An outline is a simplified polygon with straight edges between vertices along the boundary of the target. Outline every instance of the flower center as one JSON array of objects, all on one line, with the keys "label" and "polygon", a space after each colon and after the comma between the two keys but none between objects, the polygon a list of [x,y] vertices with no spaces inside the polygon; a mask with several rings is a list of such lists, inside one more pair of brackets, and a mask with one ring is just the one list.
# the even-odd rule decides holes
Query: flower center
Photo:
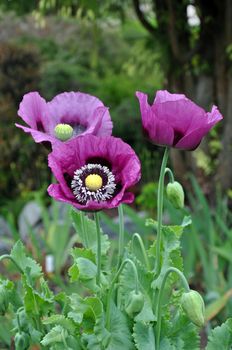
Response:
[{"label": "flower center", "polygon": [[58,139],[62,141],[66,141],[72,137],[73,135],[73,128],[68,124],[64,124],[60,123],[59,125],[58,123],[54,129],[55,135]]},{"label": "flower center", "polygon": [[113,197],[116,189],[115,177],[114,176],[107,166],[103,166],[99,164],[87,164],[74,172],[74,176],[71,185],[72,191],[78,202],[85,204],[90,200],[99,202],[108,200]]},{"label": "flower center", "polygon": [[102,177],[100,175],[96,174],[89,174],[85,179],[85,185],[88,189],[92,191],[96,191],[100,189],[102,187],[103,181]]}]

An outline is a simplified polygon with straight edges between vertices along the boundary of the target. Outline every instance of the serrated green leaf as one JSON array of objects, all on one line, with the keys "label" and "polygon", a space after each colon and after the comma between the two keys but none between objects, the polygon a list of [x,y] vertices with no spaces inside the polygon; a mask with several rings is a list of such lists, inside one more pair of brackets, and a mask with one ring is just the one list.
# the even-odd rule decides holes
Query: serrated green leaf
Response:
[{"label": "serrated green leaf", "polygon": [[[71,212],[71,216],[74,223],[74,226],[77,233],[80,239],[80,241],[84,246],[86,248],[91,249],[96,255],[97,253],[97,236],[96,225],[95,221],[90,219],[82,212],[72,209]],[[110,243],[107,235],[103,233],[101,229],[101,254],[105,256],[110,246]]]},{"label": "serrated green leaf", "polygon": [[221,349],[226,350],[231,350],[232,344],[232,318],[230,318],[224,323],[220,326],[213,329],[211,332],[209,336],[209,341],[206,350],[217,350]]},{"label": "serrated green leaf", "polygon": [[48,297],[42,293],[40,293],[36,290],[35,290],[28,284],[27,279],[24,275],[22,278],[24,291],[24,304],[27,314],[34,315],[45,315],[51,310],[53,310],[54,305],[54,301],[53,297]]},{"label": "serrated green leaf", "polygon": [[84,349],[91,350],[102,350],[102,347],[97,338],[95,334],[87,334],[83,333],[82,335],[82,339],[81,339],[83,346],[84,344]]},{"label": "serrated green leaf", "polygon": [[11,251],[11,256],[17,263],[24,273],[30,275],[30,278],[35,279],[41,276],[42,274],[42,270],[40,265],[38,264],[31,258],[26,255],[25,248],[20,240],[14,246]]},{"label": "serrated green leaf", "polygon": [[42,338],[43,334],[34,328],[33,329],[32,325],[29,325],[29,330],[31,342],[35,344],[40,342]]},{"label": "serrated green leaf", "polygon": [[110,330],[110,337],[109,342],[106,348],[106,350],[120,350],[125,349],[130,350],[134,350],[134,346],[132,341],[132,337],[128,322],[126,317],[112,302],[111,307],[111,311]]},{"label": "serrated green leaf", "polygon": [[73,282],[78,281],[79,275],[79,269],[78,267],[75,263],[69,268],[68,273],[70,277],[70,281]]},{"label": "serrated green leaf", "polygon": [[[162,326],[162,333],[164,336],[164,338],[167,338],[171,346],[174,346],[174,349],[187,350],[191,349],[192,350],[199,350],[199,337],[197,327],[190,322],[185,314],[177,309],[174,315],[170,317],[170,313],[166,315],[166,320],[163,321]],[[171,300],[170,303],[171,305]]]},{"label": "serrated green leaf", "polygon": [[148,323],[156,320],[157,319],[153,312],[152,308],[152,304],[150,300],[147,298],[145,298],[144,303],[143,309],[141,311],[134,319],[135,321],[140,322],[144,322]]},{"label": "serrated green leaf", "polygon": [[70,306],[73,311],[68,314],[68,317],[72,318],[75,323],[81,324],[84,314],[86,311],[88,307],[88,305],[86,305],[84,299],[77,294],[75,293],[74,293],[68,297],[70,302],[69,303]]},{"label": "serrated green leaf", "polygon": [[[152,299],[153,291],[151,285],[153,279],[153,275],[151,272],[147,271],[143,264],[134,256],[126,249],[126,257],[134,261],[137,268],[139,283],[139,290],[143,293],[144,297],[144,304],[143,308],[139,314],[135,318],[136,321],[145,322],[151,322],[157,320],[153,312],[152,303]],[[121,302],[124,306],[127,304],[130,293],[135,287],[135,280],[133,270],[131,264],[127,264],[124,268],[119,280],[120,283],[119,288]]]},{"label": "serrated green leaf", "polygon": [[84,248],[83,248],[76,247],[71,250],[71,254],[74,259],[74,260],[81,257],[84,258],[85,258],[93,262],[93,263],[97,262],[95,260],[95,256],[92,250]]},{"label": "serrated green leaf", "polygon": [[[162,261],[161,270],[158,278],[152,282],[152,289],[159,289],[161,285],[164,276],[166,272],[169,267],[175,267],[182,271],[183,269],[183,260],[181,254],[180,240],[183,230],[183,226],[162,226],[162,244],[161,259]],[[156,252],[156,241],[150,248],[148,253],[155,258]],[[173,273],[169,279],[169,284],[176,280],[177,276]]]},{"label": "serrated green leaf", "polygon": [[160,344],[160,350],[180,350],[178,349],[173,345],[171,344],[170,340],[166,337],[164,338],[163,338]]},{"label": "serrated green leaf", "polygon": [[75,326],[73,322],[69,319],[64,316],[65,315],[59,315],[55,314],[47,318],[43,319],[43,324],[48,325],[59,325],[63,327],[65,329],[71,334],[75,332]]},{"label": "serrated green leaf", "polygon": [[66,339],[67,335],[68,337],[68,332],[61,326],[60,325],[53,327],[45,336],[41,342],[42,345],[44,346],[48,346],[53,345],[57,343],[63,343],[63,339]]},{"label": "serrated green leaf", "polygon": [[75,260],[74,264],[78,270],[78,274],[76,269],[75,268],[75,273],[73,276],[73,271],[71,267],[70,270],[72,274],[72,279],[73,281],[73,277],[77,276],[78,278],[76,279],[79,279],[83,281],[90,280],[96,277],[97,271],[97,267],[91,260],[84,258],[81,257],[76,259]]},{"label": "serrated green leaf", "polygon": [[133,336],[137,350],[149,350],[153,349],[155,350],[155,339],[153,326],[151,324],[147,324],[139,322],[136,322],[133,328]]}]

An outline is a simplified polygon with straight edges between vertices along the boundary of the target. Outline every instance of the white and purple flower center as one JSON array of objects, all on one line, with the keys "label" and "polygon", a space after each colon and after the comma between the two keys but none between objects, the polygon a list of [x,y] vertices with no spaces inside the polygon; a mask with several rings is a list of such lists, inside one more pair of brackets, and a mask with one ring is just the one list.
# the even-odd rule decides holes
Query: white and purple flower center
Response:
[{"label": "white and purple flower center", "polygon": [[107,166],[103,166],[99,164],[87,164],[74,172],[74,176],[71,185],[73,193],[79,203],[86,203],[90,200],[99,202],[108,200],[112,198],[115,192],[116,188],[115,177],[112,173]]}]

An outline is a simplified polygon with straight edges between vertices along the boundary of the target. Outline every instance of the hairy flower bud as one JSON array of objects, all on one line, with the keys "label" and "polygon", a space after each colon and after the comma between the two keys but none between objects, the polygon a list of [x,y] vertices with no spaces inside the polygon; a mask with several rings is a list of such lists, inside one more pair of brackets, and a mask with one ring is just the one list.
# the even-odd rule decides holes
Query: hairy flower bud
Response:
[{"label": "hairy flower bud", "polygon": [[8,308],[9,304],[9,294],[7,289],[5,285],[3,284],[1,284],[0,287],[0,315],[4,315]]},{"label": "hairy flower bud", "polygon": [[17,332],[14,339],[15,345],[15,350],[27,350],[29,348],[30,342],[30,338],[28,334],[24,332]]},{"label": "hairy flower bud", "polygon": [[193,323],[199,327],[203,326],[205,321],[204,317],[205,313],[205,307],[204,302],[201,296],[197,291],[192,290],[189,292],[183,293],[181,300],[181,304],[183,309],[189,318]]},{"label": "hairy flower bud", "polygon": [[167,188],[167,196],[169,200],[175,208],[180,209],[182,209],[184,206],[184,193],[182,185],[179,182],[175,181],[172,183],[168,183]]},{"label": "hairy flower bud", "polygon": [[73,135],[73,128],[68,124],[57,124],[54,130],[55,134],[55,135],[58,139],[62,141],[66,141],[72,137]]},{"label": "hairy flower bud", "polygon": [[130,292],[127,304],[125,309],[127,314],[131,317],[133,317],[141,311],[144,305],[144,297],[142,293],[141,292],[135,293],[137,292],[134,291]]}]

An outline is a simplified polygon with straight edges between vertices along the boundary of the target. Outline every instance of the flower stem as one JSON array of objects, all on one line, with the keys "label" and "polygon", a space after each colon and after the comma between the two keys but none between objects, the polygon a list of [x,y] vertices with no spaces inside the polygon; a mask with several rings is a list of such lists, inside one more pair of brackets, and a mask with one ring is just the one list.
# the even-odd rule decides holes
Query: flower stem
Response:
[{"label": "flower stem", "polygon": [[124,222],[123,207],[121,204],[118,208],[119,218],[119,241],[118,256],[117,271],[119,268],[123,257],[124,247]]},{"label": "flower stem", "polygon": [[5,260],[3,259],[8,259],[12,261],[17,268],[21,274],[24,274],[24,272],[18,264],[11,255],[5,254],[1,256],[0,257],[0,261]]},{"label": "flower stem", "polygon": [[146,251],[144,246],[143,241],[141,237],[138,233],[134,233],[132,237],[132,249],[134,246],[134,242],[136,238],[140,246],[144,259],[146,266],[147,269],[150,270],[150,265]]},{"label": "flower stem", "polygon": [[158,221],[157,230],[156,253],[156,260],[155,273],[156,277],[159,274],[161,265],[161,253],[160,255],[161,250],[162,226],[163,208],[163,204],[164,184],[165,171],[169,153],[169,148],[167,147],[166,146],[162,161],[160,173],[158,187],[157,211],[157,223]]},{"label": "flower stem", "polygon": [[97,238],[97,271],[96,282],[99,286],[100,284],[101,266],[101,235],[99,219],[99,213],[97,212],[96,211],[94,215],[96,224]]},{"label": "flower stem", "polygon": [[174,176],[172,170],[170,168],[166,167],[165,172],[165,176],[167,172],[169,175],[169,180],[172,184],[175,180],[174,179]]},{"label": "flower stem", "polygon": [[86,248],[89,248],[88,235],[86,231],[86,229],[85,218],[86,220],[85,215],[81,210],[80,217],[81,215],[81,224],[84,236],[84,244]]},{"label": "flower stem", "polygon": [[139,290],[139,286],[138,275],[136,267],[134,263],[131,259],[125,259],[121,264],[121,265],[113,279],[110,286],[107,297],[106,314],[106,328],[109,329],[110,325],[110,303],[112,294],[114,287],[115,284],[123,270],[125,266],[125,265],[129,263],[132,266],[135,279],[135,290],[136,294],[137,294]]},{"label": "flower stem", "polygon": [[162,281],[160,290],[159,290],[157,302],[156,311],[157,320],[156,331],[156,350],[159,350],[160,341],[161,323],[161,306],[163,293],[166,281],[169,274],[173,272],[177,273],[181,280],[185,290],[187,291],[185,292],[189,292],[190,290],[188,283],[183,273],[178,269],[174,267],[169,267],[171,268],[168,268],[164,276]]}]

